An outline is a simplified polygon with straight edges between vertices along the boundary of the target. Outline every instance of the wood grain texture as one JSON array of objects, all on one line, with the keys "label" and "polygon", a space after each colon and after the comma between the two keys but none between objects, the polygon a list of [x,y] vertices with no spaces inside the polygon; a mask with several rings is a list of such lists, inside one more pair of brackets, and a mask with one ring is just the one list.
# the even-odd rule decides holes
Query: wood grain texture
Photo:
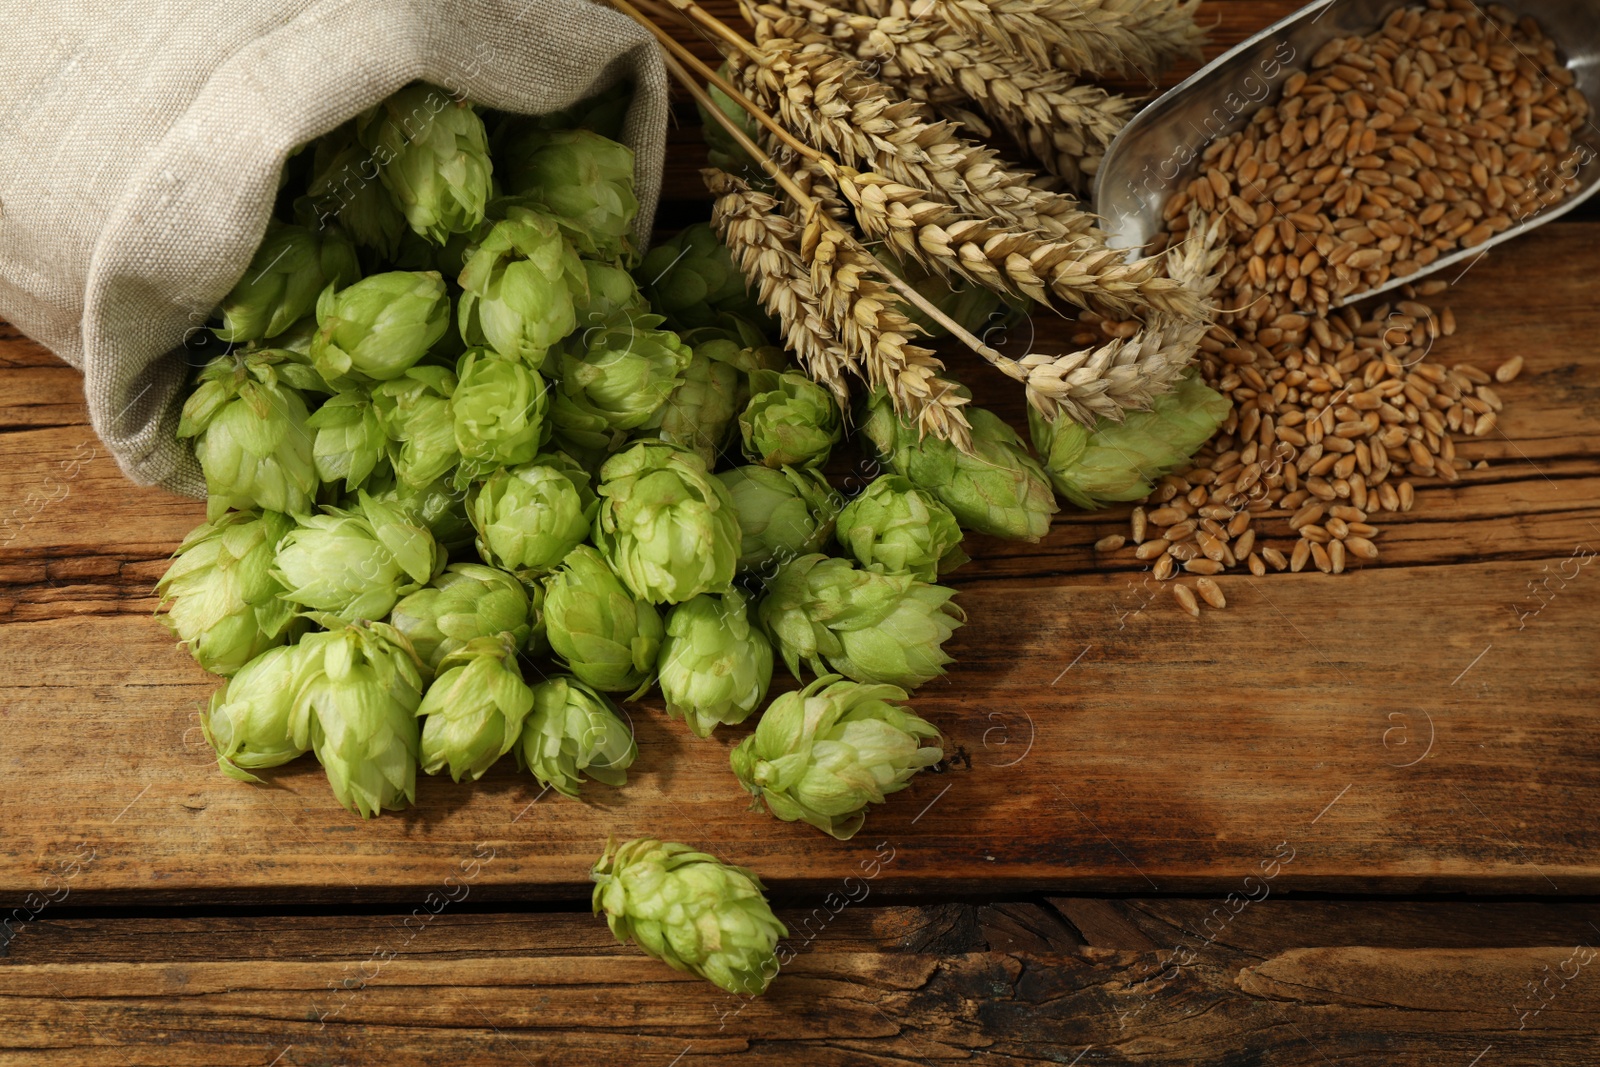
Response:
[{"label": "wood grain texture", "polygon": [[785,946],[791,961],[763,999],[731,997],[614,943],[602,922],[587,915],[442,914],[423,920],[403,913],[368,917],[39,921],[20,932],[0,970],[0,1064],[347,1065],[590,1063],[879,1065],[947,1062],[1076,1063],[1133,1067],[1310,1067],[1327,1063],[1464,1064],[1491,1048],[1494,1064],[1558,1067],[1590,1063],[1593,1021],[1600,1009],[1587,907],[1439,904],[1422,914],[1378,903],[1255,901],[1234,912],[1216,901],[1072,900],[902,907],[800,903],[779,910],[793,932]]},{"label": "wood grain texture", "polygon": [[[475,899],[578,898],[604,835],[650,834],[694,842],[756,868],[782,892],[815,892],[859,871],[881,845],[896,853],[878,876],[894,892],[991,894],[1026,890],[1228,892],[1283,845],[1296,851],[1277,877],[1294,889],[1575,894],[1600,890],[1600,834],[1588,814],[1600,807],[1597,571],[1584,561],[1600,542],[1600,401],[1595,226],[1565,222],[1503,249],[1474,267],[1449,292],[1462,332],[1437,346],[1435,359],[1493,365],[1521,353],[1528,370],[1505,389],[1504,433],[1462,445],[1462,455],[1491,462],[1455,486],[1423,485],[1415,513],[1383,520],[1383,563],[1354,574],[1224,578],[1230,609],[1193,621],[1173,610],[1168,593],[1125,559],[1096,560],[1089,545],[1125,523],[1126,509],[1063,516],[1039,546],[973,539],[974,563],[953,576],[971,620],[950,645],[960,663],[915,702],[949,736],[949,762],[872,815],[858,840],[844,844],[750,811],[725,762],[741,731],[700,743],[648,701],[630,708],[642,755],[626,790],[594,789],[584,804],[543,795],[507,765],[473,787],[424,780],[416,809],[363,824],[335,805],[314,763],[303,760],[256,789],[213,772],[195,714],[216,683],[180,654],[154,619],[151,589],[173,547],[203,514],[197,503],[128,484],[85,425],[79,377],[13,332],[0,332],[0,664],[0,904],[19,905],[58,881],[59,864],[82,846],[95,852],[69,884],[74,903],[419,901],[482,845],[497,852],[474,884]],[[1217,47],[1236,40],[1295,6],[1226,0],[1203,9],[1218,20]],[[1017,418],[1021,399],[998,376],[962,365],[982,400]],[[1041,345],[1059,327],[1037,320]],[[698,187],[672,185],[701,206]]]}]

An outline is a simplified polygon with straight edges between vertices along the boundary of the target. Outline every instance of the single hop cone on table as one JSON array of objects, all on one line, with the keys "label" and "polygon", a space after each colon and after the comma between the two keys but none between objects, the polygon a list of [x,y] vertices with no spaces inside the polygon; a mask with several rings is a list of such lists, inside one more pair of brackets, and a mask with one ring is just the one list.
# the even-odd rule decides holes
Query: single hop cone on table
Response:
[{"label": "single hop cone on table", "polygon": [[284,588],[283,597],[292,603],[349,623],[385,618],[400,598],[428,583],[444,569],[447,555],[424,526],[419,525],[412,514],[398,505],[382,503],[362,492],[356,509],[325,507],[322,514],[305,516],[281,539],[271,574]]},{"label": "single hop cone on table", "polygon": [[485,348],[470,349],[457,361],[457,386],[451,404],[456,445],[463,458],[455,473],[455,485],[462,490],[473,481],[499,469],[532,461],[551,430],[546,418],[549,401],[549,387],[541,375],[518,360],[505,358]]},{"label": "single hop cone on table", "polygon": [[969,559],[961,550],[962,533],[955,517],[933,494],[918,488],[902,476],[889,474],[880,476],[840,511],[836,528],[837,541],[865,568],[889,574],[908,574],[921,581],[933,582]]},{"label": "single hop cone on table", "polygon": [[388,437],[376,406],[365,390],[352,390],[334,395],[308,418],[306,425],[313,433],[313,460],[318,477],[327,485],[343,481],[345,492],[352,492],[364,485],[374,472],[388,470]]},{"label": "single hop cone on table", "polygon": [[467,258],[458,278],[463,290],[459,303],[459,328],[461,339],[470,346],[488,346],[507,358],[523,360],[532,369],[542,369],[549,349],[573,331],[578,322],[575,301],[588,292],[587,272],[552,217],[524,207],[510,207],[506,218],[493,224]]},{"label": "single hop cone on table", "polygon": [[896,416],[886,396],[875,394],[861,430],[892,471],[933,494],[954,514],[963,528],[979,533],[1037,542],[1050,529],[1050,516],[1058,510],[1049,479],[1015,431],[988,410],[969,406],[966,410],[972,429],[972,452],[963,452],[947,441],[918,434],[917,429]]},{"label": "single hop cone on table", "polygon": [[335,796],[349,809],[366,819],[384,810],[401,808],[414,800],[420,733],[416,712],[422,698],[422,680],[414,654],[402,634],[383,623],[356,623],[337,630],[307,634],[297,646],[301,661],[291,740],[311,748],[324,768]]},{"label": "single hop cone on table", "polygon": [[774,947],[789,930],[773,915],[759,878],[749,869],[724,864],[708,854],[696,852],[685,845],[637,838],[618,846],[608,840],[606,851],[593,869],[595,914],[604,913],[613,935],[678,970],[700,976],[727,992],[753,996],[764,992],[780,968]]},{"label": "single hop cone on table", "polygon": [[651,312],[632,275],[619,267],[589,259],[582,260],[587,287],[585,292],[573,294],[578,331],[605,326],[617,321],[630,321]]},{"label": "single hop cone on table", "polygon": [[311,338],[310,359],[320,374],[330,383],[385,381],[400,377],[426,355],[431,347],[443,337],[450,320],[450,304],[443,278],[435,271],[393,271],[368,276],[342,289],[326,288],[318,298],[316,307],[317,331]]},{"label": "single hop cone on table", "polygon": [[217,753],[219,769],[228,776],[243,781],[260,781],[251,771],[283,765],[305,753],[311,747],[308,736],[295,730],[295,710],[304,659],[297,644],[270,648],[244,666],[220,689],[215,692],[201,718],[204,735]]},{"label": "single hop cone on table", "polygon": [[1050,421],[1031,408],[1028,415],[1033,442],[1056,491],[1079,508],[1094,510],[1113,502],[1139,501],[1153,492],[1155,480],[1182,465],[1211,438],[1229,414],[1231,403],[1191,374],[1183,376],[1172,391],[1157,397],[1150,411],[1130,413],[1120,423],[1102,419],[1091,429],[1065,417]]},{"label": "single hop cone on table", "polygon": [[223,327],[212,331],[221,340],[235,343],[276,337],[314,310],[320,293],[330,285],[339,288],[351,285],[361,274],[354,248],[338,226],[319,230],[273,221],[244,275],[221,304]]},{"label": "single hop cone on table", "polygon": [[522,735],[524,721],[534,705],[534,695],[521,676],[517,661],[520,644],[509,631],[492,636],[476,637],[444,656],[438,664],[438,674],[426,690],[416,714],[422,719],[420,757],[423,772],[436,775],[447,768],[453,780],[476,780],[517,744]]},{"label": "single hop cone on table", "polygon": [[160,618],[204,669],[223,676],[234,674],[266,650],[289,640],[295,631],[294,607],[280,596],[284,588],[270,574],[278,541],[294,526],[294,520],[278,512],[229,512],[195,529],[182,542],[155,590],[167,611]]},{"label": "single hop cone on table", "polygon": [[741,540],[738,517],[726,488],[695,453],[665,442],[641,441],[604,463],[597,491],[601,502],[594,529],[595,544],[615,572],[636,595],[652,603],[680,603],[702,593],[725,590],[735,576]]},{"label": "single hop cone on table", "polygon": [[544,614],[547,638],[553,651],[580,680],[601,691],[642,694],[654,679],[664,629],[661,618],[649,601],[634,597],[591,545],[579,545],[570,552],[556,571],[545,582]]},{"label": "single hop cone on table", "polygon": [[843,437],[843,422],[839,409],[829,391],[798,372],[759,371],[751,376],[751,398],[738,419],[746,456],[771,468],[787,466],[818,469],[825,464],[833,448]]},{"label": "single hop cone on table", "polygon": [[729,491],[742,530],[738,567],[743,572],[819,551],[833,534],[842,502],[839,495],[818,472],[787,467],[775,470],[757,464],[728,470],[717,475]]},{"label": "single hop cone on table", "polygon": [[674,607],[666,618],[666,638],[661,647],[659,679],[668,717],[683,719],[697,737],[708,738],[716,725],[741,723],[754,713],[765,698],[772,676],[773,652],[767,637],[751,621],[745,596],[734,588],[719,596],[703,594]]},{"label": "single hop cone on table", "polygon": [[599,505],[587,472],[565,454],[559,452],[542,454],[525,466],[501,468],[468,492],[467,511],[477,532],[477,548],[483,558],[510,571],[538,574],[554,569],[576,547],[589,537]]},{"label": "single hop cone on table", "polygon": [[230,508],[265,510],[299,515],[310,511],[318,485],[306,404],[299,390],[281,380],[280,369],[287,366],[285,355],[271,349],[239,355],[221,355],[203,367],[195,390],[185,402],[177,432],[178,438],[191,438],[208,486],[208,517],[216,518]]},{"label": "single hop cone on table", "polygon": [[477,639],[507,635],[518,648],[526,646],[531,633],[532,611],[528,589],[512,575],[491,566],[465,562],[451,564],[430,584],[406,596],[395,605],[388,621],[408,638],[427,674],[437,672],[443,659]]},{"label": "single hop cone on table", "polygon": [[452,473],[462,459],[455,432],[453,397],[459,381],[447,367],[425,365],[411,368],[395,379],[379,383],[371,389],[372,400],[387,438],[387,455],[398,481],[407,489],[422,489]]},{"label": "single hop cone on table", "polygon": [[721,458],[747,390],[747,376],[738,366],[720,357],[738,353],[733,343],[725,341],[693,346],[691,359],[683,375],[683,380],[641,430],[641,436],[646,435],[690,449],[701,458],[708,470],[715,468]]},{"label": "single hop cone on table", "polygon": [[505,192],[520,202],[537,205],[548,212],[578,252],[612,262],[632,260],[634,253],[632,234],[639,207],[633,188],[634,154],[629,147],[589,130],[531,130],[514,139],[501,155],[503,169],[500,176]]},{"label": "single hop cone on table", "polygon": [[517,750],[519,765],[530,771],[541,784],[575,799],[586,777],[617,788],[626,782],[626,771],[638,754],[630,723],[624,721],[618,708],[609,698],[575,678],[555,676],[532,687],[532,709],[524,724]]},{"label": "single hop cone on table", "polygon": [[894,685],[865,685],[825,674],[801,690],[779,695],[763,715],[754,732],[733,750],[730,759],[735,775],[756,800],[783,821],[803,820],[838,839],[847,840],[863,826],[867,807],[906,787],[916,772],[938,763],[944,757],[938,729],[905,708],[888,702],[906,700],[907,693]]},{"label": "single hop cone on table", "polygon": [[758,612],[763,625],[793,676],[800,679],[802,663],[819,676],[831,670],[859,682],[882,683],[914,688],[944,673],[944,664],[953,661],[941,646],[965,620],[964,612],[951,601],[955,590],[922,582],[907,575],[889,575],[858,569],[851,561],[814,554],[796,558],[780,567]]},{"label": "single hop cone on table", "polygon": [[378,169],[378,176],[415,232],[442,246],[453,233],[467,233],[482,223],[492,187],[487,131],[473,107],[440,88],[415,82],[355,119],[355,133],[364,148],[387,161]]},{"label": "single hop cone on table", "polygon": [[612,430],[623,431],[643,427],[682,383],[693,352],[676,334],[658,329],[660,316],[645,315],[575,335],[562,347],[559,393],[552,414],[559,415],[564,397],[579,401],[581,409],[599,416]]}]

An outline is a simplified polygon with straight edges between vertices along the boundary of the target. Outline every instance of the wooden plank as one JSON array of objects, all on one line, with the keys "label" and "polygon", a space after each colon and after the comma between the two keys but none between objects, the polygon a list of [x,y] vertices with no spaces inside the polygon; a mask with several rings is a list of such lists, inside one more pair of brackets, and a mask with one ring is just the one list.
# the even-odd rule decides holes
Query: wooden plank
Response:
[{"label": "wooden plank", "polygon": [[[779,910],[796,933],[784,944],[787,966],[764,998],[732,997],[613,943],[600,920],[580,915],[390,915],[337,920],[273,916],[241,919],[41,921],[17,936],[13,958],[0,965],[0,1064],[359,1064],[612,1062],[678,1064],[903,1064],[999,1057],[1018,1064],[1106,1063],[1147,1067],[1306,1067],[1334,1062],[1467,1063],[1491,1050],[1493,1064],[1559,1066],[1589,1063],[1600,1007],[1586,907],[1434,904],[1434,926],[1460,932],[1446,943],[1385,904],[1290,903],[1267,898],[1232,914],[1228,936],[1270,935],[1272,944],[1243,951],[1222,938],[1088,943],[1062,910],[1035,903],[888,908],[845,905],[807,935],[805,904]],[[1169,901],[1098,901],[1132,928]],[[1357,919],[1367,939],[1348,943],[1340,920]]]}]

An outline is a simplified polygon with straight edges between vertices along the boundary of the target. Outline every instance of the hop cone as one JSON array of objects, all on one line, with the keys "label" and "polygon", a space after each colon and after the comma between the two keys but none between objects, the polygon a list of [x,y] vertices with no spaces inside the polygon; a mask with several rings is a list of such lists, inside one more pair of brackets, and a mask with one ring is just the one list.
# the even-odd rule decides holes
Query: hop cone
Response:
[{"label": "hop cone", "polygon": [[308,751],[309,742],[293,737],[294,712],[303,658],[298,646],[279,646],[269,649],[240,669],[211,699],[209,708],[202,713],[202,728],[207,739],[217,753],[219,767],[227,776],[246,781],[259,781],[248,771],[283,765]]},{"label": "hop cone", "polygon": [[414,658],[402,635],[383,623],[360,624],[304,636],[296,647],[302,659],[291,740],[296,744],[309,744],[326,771],[332,790],[343,805],[366,819],[385,809],[401,808],[414,800],[419,737],[416,711],[420,703],[422,683]]},{"label": "hop cone", "polygon": [[[440,546],[451,552],[467,548],[473,544],[474,531],[466,512],[465,495],[455,490],[446,479],[440,479],[416,489],[397,481],[391,472],[380,479],[375,477],[368,487],[371,497],[379,502],[399,505],[410,513],[433,534]],[[359,504],[359,494],[351,494],[341,499],[340,506],[348,509]]]},{"label": "hop cone", "polygon": [[466,261],[458,279],[464,291],[459,304],[459,335],[469,345],[486,345],[507,358],[521,360],[534,369],[542,368],[548,349],[572,331],[577,323],[574,300],[587,292],[587,274],[554,220],[539,212],[512,207],[506,219],[495,223]]},{"label": "hop cone", "polygon": [[155,588],[167,612],[161,619],[203,668],[219,675],[232,675],[269,648],[284,643],[292,634],[293,608],[279,596],[283,589],[272,577],[271,568],[277,543],[295,522],[281,513],[228,512],[190,532],[174,554],[173,562]]},{"label": "hop cone", "polygon": [[709,224],[699,223],[685,228],[672,238],[656,245],[647,253],[635,273],[642,284],[651,307],[664,316],[672,329],[682,331],[719,324],[725,315],[734,315],[760,327],[769,322],[758,301],[748,292],[744,276]]},{"label": "hop cone", "polygon": [[632,84],[623,80],[564,109],[535,116],[510,115],[498,125],[490,138],[494,155],[498,161],[514,152],[517,141],[529,130],[554,130],[589,129],[614,140],[620,137],[633,94]]},{"label": "hop cone", "polygon": [[828,390],[799,372],[759,371],[751,377],[752,396],[738,420],[745,451],[749,458],[772,468],[787,466],[820,468],[843,435],[842,415]]},{"label": "hop cone", "polygon": [[840,512],[836,529],[837,541],[865,568],[892,574],[906,574],[925,582],[934,582],[941,572],[948,572],[968,560],[961,550],[962,533],[954,515],[933,494],[915,487],[906,478],[891,474],[878,477]]},{"label": "hop cone", "polygon": [[751,625],[745,599],[737,590],[731,589],[720,597],[704,594],[673,607],[666,619],[666,638],[660,652],[659,678],[668,717],[683,718],[698,737],[709,737],[716,725],[742,723],[762,704],[770,683],[773,665],[772,647],[763,632]]},{"label": "hop cone", "polygon": [[[1025,313],[1010,308],[999,294],[981,285],[960,279],[930,273],[914,262],[883,256],[895,273],[914,287],[917,292],[953,321],[991,344],[1001,343],[1001,339],[994,336],[995,329],[1002,331],[1014,322],[1025,318]],[[907,301],[904,306],[908,318],[933,338],[947,336],[947,329]]]},{"label": "hop cone", "polygon": [[622,719],[618,708],[610,699],[575,678],[556,676],[534,686],[532,696],[533,707],[523,727],[518,752],[519,764],[529,770],[541,784],[568,796],[576,798],[586,777],[615,787],[626,783],[626,770],[637,756],[637,747],[628,724]]},{"label": "hop cone", "polygon": [[628,321],[650,312],[632,276],[626,270],[594,260],[584,259],[583,264],[587,286],[587,292],[573,295],[578,331],[605,326],[616,321]]},{"label": "hop cone", "polygon": [[313,459],[317,475],[325,483],[344,482],[345,492],[351,492],[363,486],[380,465],[387,469],[388,438],[382,421],[370,395],[361,389],[336,394],[308,418],[306,425],[313,433]]},{"label": "hop cone", "polygon": [[528,591],[519,580],[500,569],[473,563],[452,563],[428,585],[397,602],[390,617],[391,624],[408,639],[428,674],[438,671],[444,658],[478,639],[508,634],[518,648],[528,643],[531,619]]},{"label": "hop cone", "polygon": [[627,259],[633,252],[631,237],[639,206],[633,190],[634,154],[628,147],[587,129],[547,130],[528,130],[506,147],[501,178],[506,192],[526,202],[540,206],[555,218],[574,247],[584,254],[607,260]]},{"label": "hop cone", "polygon": [[285,366],[285,356],[270,349],[242,356],[224,355],[213,360],[201,371],[197,387],[184,404],[177,437],[195,439],[195,454],[206,476],[209,514],[213,518],[230,508],[267,510],[299,515],[309,511],[318,485],[306,405],[300,391],[280,380],[280,366]]},{"label": "hop cone", "polygon": [[737,514],[727,490],[696,454],[663,442],[642,441],[607,461],[601,471],[598,491],[600,506],[595,525],[595,543],[618,576],[638,596],[653,603],[679,603],[700,594],[725,589],[735,576],[741,536]]},{"label": "hop cone", "polygon": [[963,528],[1000,537],[1037,541],[1049,530],[1050,516],[1058,509],[1046,475],[1014,431],[988,410],[970,406],[965,409],[972,428],[973,453],[964,453],[948,442],[929,435],[919,440],[917,430],[895,416],[885,393],[875,393],[862,430],[891,469],[937,497],[953,513]]},{"label": "hop cone", "polygon": [[650,602],[633,597],[593,547],[579,544],[547,580],[544,613],[548,642],[574,675],[591,686],[604,691],[642,693],[653,678],[663,632],[662,620]]},{"label": "hop cone", "polygon": [[360,382],[392,380],[401,376],[427,353],[430,347],[443,336],[449,323],[450,305],[443,280],[437,272],[392,271],[368,276],[340,290],[324,289],[316,304],[317,331],[312,338],[309,355],[318,372],[329,382],[339,382],[347,378]]},{"label": "hop cone", "polygon": [[833,533],[840,508],[839,496],[818,472],[787,467],[777,470],[753,464],[724,472],[717,476],[728,489],[741,526],[740,570],[750,570],[775,560],[782,562],[818,551]]},{"label": "hop cone", "polygon": [[595,914],[605,913],[610,930],[620,941],[632,941],[644,952],[678,970],[698,975],[730,993],[757,995],[765,991],[779,967],[774,949],[778,940],[789,933],[767,905],[761,880],[751,870],[724,864],[685,845],[638,838],[614,848],[611,842],[593,870]]},{"label": "hop cone", "polygon": [[356,510],[326,507],[323,514],[307,516],[280,541],[271,575],[283,586],[285,600],[345,621],[383,619],[402,595],[415,591],[442,571],[447,557],[426,528],[417,524],[413,515],[397,505],[379,502],[362,492]]},{"label": "hop cone", "polygon": [[735,365],[719,357],[735,347],[731,341],[695,347],[682,381],[645,425],[642,433],[693,450],[710,470],[716,468],[726,445],[746,388],[745,374]]},{"label": "hop cone", "polygon": [[406,219],[386,189],[370,172],[375,161],[372,155],[355,141],[354,123],[348,123],[315,142],[311,174],[306,196],[295,204],[297,218],[309,228],[322,229],[336,222],[359,244],[375,250],[382,260],[392,260],[398,254],[402,237],[407,231]]},{"label": "hop cone", "polygon": [[882,803],[887,795],[905,788],[916,771],[935,765],[944,757],[937,729],[908,709],[887,702],[905,700],[907,694],[897,686],[860,684],[825,674],[803,689],[779,695],[762,716],[754,732],[733,750],[730,762],[742,785],[783,821],[803,820],[838,839],[847,840],[862,827],[868,803]]},{"label": "hop cone", "polygon": [[319,294],[328,286],[347,287],[361,275],[353,246],[337,226],[318,231],[273,221],[241,280],[222,302],[223,329],[213,331],[221,341],[238,342],[274,337],[314,310]]},{"label": "hop cone", "polygon": [[455,375],[446,367],[421,366],[412,368],[396,379],[377,384],[370,392],[387,439],[389,460],[400,483],[409,489],[421,489],[449,475],[462,460],[456,438],[452,400],[458,385]]},{"label": "hop cone", "polygon": [[356,132],[363,146],[382,162],[378,175],[404,214],[412,230],[442,245],[451,234],[471,231],[482,221],[491,190],[491,164],[484,124],[469,104],[452,99],[450,94],[434,86],[417,83],[404,88],[356,119]]},{"label": "hop cone", "polygon": [[510,571],[540,573],[556,568],[571,550],[588,538],[599,505],[587,473],[563,453],[548,453],[521,467],[500,469],[472,489],[467,508],[477,532],[477,548],[483,558]]},{"label": "hop cone", "polygon": [[964,620],[964,613],[951,602],[955,590],[918,581],[907,575],[888,575],[857,569],[850,561],[812,554],[782,565],[759,609],[760,619],[793,675],[799,678],[802,661],[818,675],[824,674],[823,659],[835,671],[857,681],[915,687],[943,674],[943,665],[953,660],[941,649],[944,642]]},{"label": "hop cone", "polygon": [[524,720],[534,705],[534,695],[524,681],[517,665],[518,644],[508,632],[493,636],[477,637],[442,658],[437,676],[427,690],[416,713],[423,721],[420,745],[422,771],[434,775],[447,768],[455,781],[479,779],[496,761],[514,747],[522,733]]},{"label": "hop cone", "polygon": [[555,400],[553,415],[561,410],[563,398],[580,401],[580,410],[600,416],[612,430],[628,430],[643,426],[682,382],[693,353],[675,334],[654,328],[660,321],[659,316],[647,315],[575,336],[561,356],[560,395]]},{"label": "hop cone", "polygon": [[1194,374],[1183,376],[1173,390],[1156,398],[1150,411],[1129,413],[1120,424],[1101,418],[1092,430],[1063,417],[1051,423],[1030,408],[1029,419],[1033,440],[1056,491],[1080,508],[1094,510],[1112,502],[1138,501],[1153,492],[1155,480],[1186,462],[1217,430],[1231,410],[1228,399],[1204,385]]},{"label": "hop cone", "polygon": [[534,459],[549,429],[546,419],[549,389],[540,374],[519,361],[501,357],[487,349],[472,349],[462,356],[457,366],[458,384],[452,399],[455,441],[463,459],[454,478],[458,489],[503,467],[526,463]]}]

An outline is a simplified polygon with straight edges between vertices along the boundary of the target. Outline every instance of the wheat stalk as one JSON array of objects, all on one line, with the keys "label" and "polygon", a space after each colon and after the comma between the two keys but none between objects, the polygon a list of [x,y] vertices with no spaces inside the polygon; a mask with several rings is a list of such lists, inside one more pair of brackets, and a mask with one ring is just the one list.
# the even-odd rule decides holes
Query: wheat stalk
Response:
[{"label": "wheat stalk", "polygon": [[[1074,74],[1139,75],[1151,80],[1174,57],[1199,57],[1204,34],[1193,18],[1200,0],[920,0],[926,18],[939,21],[971,40],[990,42],[1006,52],[1023,56],[1040,69],[1058,68]],[[856,7],[870,14],[882,11],[882,0],[855,0]]]},{"label": "wheat stalk", "polygon": [[[1108,146],[1136,109],[1134,101],[1095,86],[1077,84],[1072,76],[1056,70],[1036,68],[1025,56],[1010,53],[988,41],[971,41],[937,20],[912,17],[898,0],[880,15],[846,11],[815,0],[783,0],[788,10],[877,70],[882,79],[951,118],[974,125],[966,101],[975,102],[1038,161],[1082,191],[1097,170]],[[987,135],[987,123],[978,123],[975,132]]]}]

